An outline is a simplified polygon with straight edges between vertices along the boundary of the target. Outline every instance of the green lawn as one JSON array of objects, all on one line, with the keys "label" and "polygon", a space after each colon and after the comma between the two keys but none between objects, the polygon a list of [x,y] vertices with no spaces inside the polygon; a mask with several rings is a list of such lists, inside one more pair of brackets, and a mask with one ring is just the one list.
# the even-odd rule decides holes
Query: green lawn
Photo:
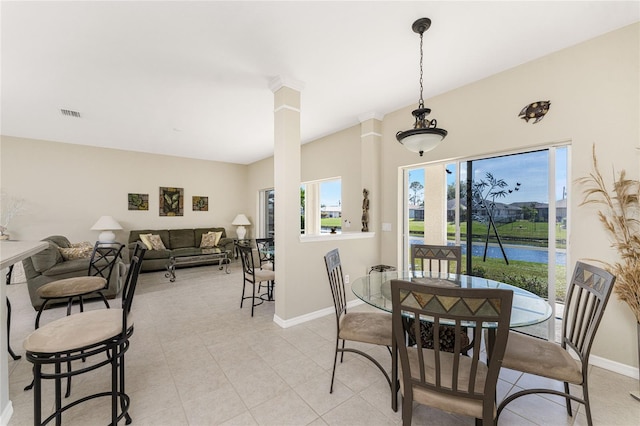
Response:
[{"label": "green lawn", "polygon": [[[542,247],[548,246],[548,222],[533,222],[522,220],[510,223],[497,225],[498,233],[503,243],[513,244],[528,245]],[[485,241],[487,230],[487,225],[479,222],[474,221],[473,226],[473,241]],[[424,222],[410,220],[409,225],[410,236],[424,236]],[[558,224],[556,227],[557,248],[565,248],[566,240],[566,230]],[[450,222],[447,226],[447,234],[451,240],[455,235],[455,225]],[[460,224],[460,231],[462,236],[466,235],[467,227],[466,222]],[[490,232],[490,242],[497,242],[493,232]]]},{"label": "green lawn", "polygon": [[321,221],[321,226],[324,227],[337,227],[339,230],[341,227],[341,218],[339,217],[337,218],[322,218]]}]

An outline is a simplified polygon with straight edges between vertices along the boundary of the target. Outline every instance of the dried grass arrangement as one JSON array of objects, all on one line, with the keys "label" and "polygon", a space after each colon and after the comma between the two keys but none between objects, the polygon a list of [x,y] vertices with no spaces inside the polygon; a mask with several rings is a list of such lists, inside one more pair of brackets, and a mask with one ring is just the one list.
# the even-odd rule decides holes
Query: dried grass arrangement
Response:
[{"label": "dried grass arrangement", "polygon": [[625,170],[620,171],[618,176],[614,173],[612,186],[610,191],[598,167],[594,145],[593,150],[593,171],[586,177],[581,178],[576,181],[586,187],[583,192],[585,200],[579,205],[596,204],[600,206],[598,213],[599,218],[612,242],[611,246],[616,249],[620,257],[618,261],[610,263],[603,262],[606,269],[617,277],[614,291],[620,300],[624,301],[630,308],[635,316],[640,329],[640,181],[627,178]]}]

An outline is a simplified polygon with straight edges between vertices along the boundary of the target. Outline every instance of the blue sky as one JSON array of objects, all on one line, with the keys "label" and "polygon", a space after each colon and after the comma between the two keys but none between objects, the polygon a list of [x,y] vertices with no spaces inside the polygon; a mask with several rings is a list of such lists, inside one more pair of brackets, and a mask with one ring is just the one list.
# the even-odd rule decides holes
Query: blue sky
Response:
[{"label": "blue sky", "polygon": [[[515,187],[516,183],[520,183],[520,191],[514,191],[504,198],[495,200],[506,203],[535,201],[548,204],[548,169],[548,151],[544,150],[522,154],[478,160],[474,161],[474,180],[484,179],[487,172],[492,173],[495,178],[504,180],[508,185],[509,189]],[[336,206],[341,198],[341,183],[339,179],[321,182],[321,204],[328,206]],[[567,148],[558,148],[556,152],[556,191],[557,199],[563,199],[562,195],[566,185],[566,164]],[[424,186],[424,175],[421,168],[409,173],[409,182],[418,181]],[[447,185],[455,182],[455,173],[447,175]],[[448,169],[455,172],[455,165],[450,165]],[[466,168],[462,174],[461,179],[466,179]]]},{"label": "blue sky", "polygon": [[[514,191],[505,197],[495,200],[506,203],[532,201],[548,203],[548,151],[544,150],[522,154],[473,161],[474,173],[474,180],[484,180],[487,172],[494,174],[495,179],[502,179],[508,184],[507,188],[511,189],[515,187],[517,182],[521,184],[519,191]],[[566,176],[566,164],[567,148],[558,148],[556,152],[556,199],[562,199],[564,191],[567,185]],[[420,169],[409,173],[409,184],[413,181],[419,181],[424,187],[424,175]],[[448,169],[454,173],[447,175],[447,184],[455,183],[455,164],[448,165]],[[466,179],[466,169],[463,169],[461,177],[462,181]]]},{"label": "blue sky", "polygon": [[320,194],[321,204],[328,206],[337,206],[341,198],[341,180],[331,180],[329,181],[325,181],[320,184]]}]

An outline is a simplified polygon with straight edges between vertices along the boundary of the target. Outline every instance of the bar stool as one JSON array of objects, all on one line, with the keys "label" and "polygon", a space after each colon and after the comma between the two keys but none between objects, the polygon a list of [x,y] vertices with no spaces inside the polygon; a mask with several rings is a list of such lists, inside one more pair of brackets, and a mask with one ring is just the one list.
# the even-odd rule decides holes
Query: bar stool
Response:
[{"label": "bar stool", "polygon": [[[26,352],[26,359],[33,364],[34,384],[34,425],[46,424],[55,418],[58,426],[62,421],[62,413],[71,408],[86,401],[101,397],[111,397],[111,424],[116,425],[124,416],[126,424],[130,424],[132,420],[128,413],[130,399],[125,390],[125,362],[124,355],[130,344],[129,339],[133,332],[133,322],[129,317],[142,261],[146,249],[139,243],[134,252],[122,293],[122,308],[101,309],[76,313],[51,322],[35,330],[24,341],[23,345]],[[111,390],[86,396],[62,406],[61,380],[95,370],[106,365],[111,365]],[[55,383],[55,411],[43,421],[41,405],[42,379],[53,379]],[[61,364],[97,356],[97,361],[81,368],[62,372]],[[47,367],[43,373],[43,365]]]}]

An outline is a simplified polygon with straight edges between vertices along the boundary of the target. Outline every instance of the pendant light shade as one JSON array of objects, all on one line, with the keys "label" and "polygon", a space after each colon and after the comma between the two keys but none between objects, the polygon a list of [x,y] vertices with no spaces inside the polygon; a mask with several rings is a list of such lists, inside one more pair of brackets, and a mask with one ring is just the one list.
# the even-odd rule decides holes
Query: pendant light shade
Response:
[{"label": "pendant light shade", "polygon": [[435,148],[447,135],[447,131],[437,127],[437,122],[434,118],[430,120],[426,118],[432,110],[424,107],[423,94],[423,34],[431,26],[431,20],[428,18],[421,18],[414,22],[412,26],[413,31],[420,35],[420,95],[418,108],[411,112],[415,119],[413,129],[398,132],[396,136],[399,143],[403,144],[407,149],[420,155]]}]

